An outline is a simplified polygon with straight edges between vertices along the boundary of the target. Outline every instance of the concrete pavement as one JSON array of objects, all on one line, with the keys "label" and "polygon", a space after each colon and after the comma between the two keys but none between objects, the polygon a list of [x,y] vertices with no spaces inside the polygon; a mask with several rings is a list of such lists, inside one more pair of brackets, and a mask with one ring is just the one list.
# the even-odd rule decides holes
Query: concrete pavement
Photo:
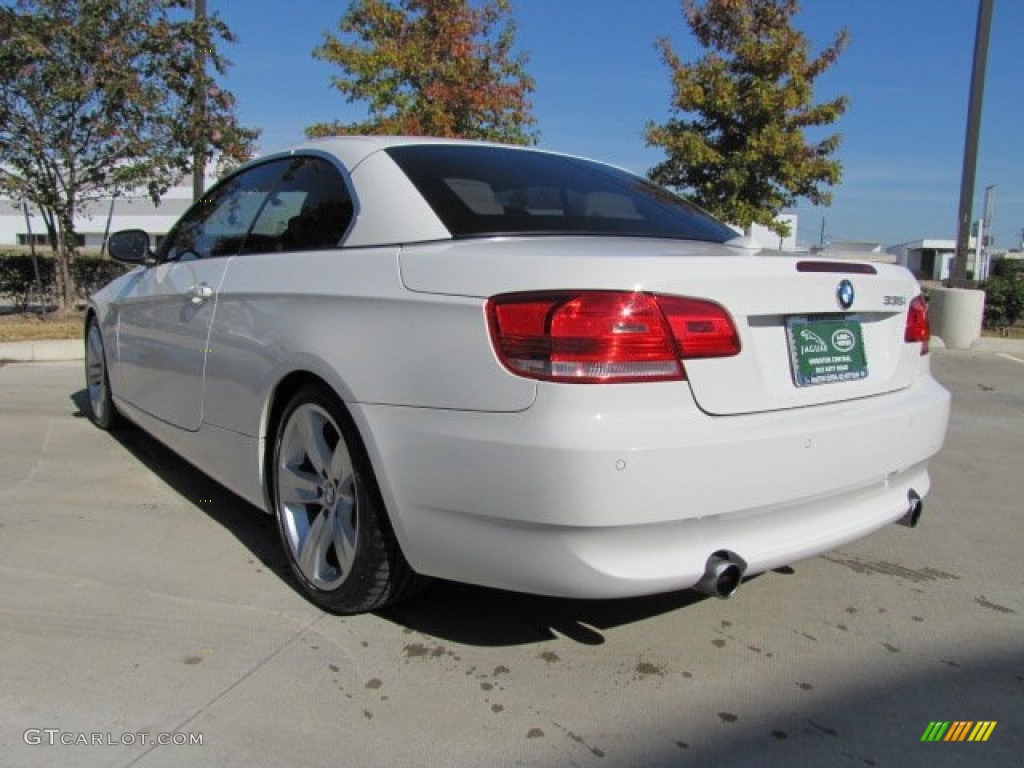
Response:
[{"label": "concrete pavement", "polygon": [[[1024,517],[1020,513],[1024,487],[1024,364],[995,353],[938,351],[931,357],[936,374],[955,394],[948,446],[933,465],[934,485],[917,530],[892,526],[861,542],[750,580],[730,602],[703,598],[688,592],[639,600],[591,602],[547,599],[441,583],[416,601],[380,615],[343,618],[323,614],[293,590],[271,522],[135,429],[109,436],[85,419],[80,362],[0,365],[0,766],[441,766],[914,766],[1018,766],[1024,745]],[[997,721],[986,743],[921,743],[922,733],[933,720]]]}]

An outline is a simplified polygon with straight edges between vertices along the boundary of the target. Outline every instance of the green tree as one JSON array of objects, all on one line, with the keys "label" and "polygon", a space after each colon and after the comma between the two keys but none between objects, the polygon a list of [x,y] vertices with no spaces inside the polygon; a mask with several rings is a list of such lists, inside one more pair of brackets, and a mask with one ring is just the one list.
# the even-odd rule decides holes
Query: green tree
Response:
[{"label": "green tree", "polygon": [[649,171],[652,181],[682,190],[711,213],[750,232],[754,223],[762,224],[785,236],[789,228],[776,220],[777,213],[804,197],[816,205],[829,205],[832,197],[825,187],[840,182],[842,165],[832,157],[842,139],[837,133],[816,142],[808,142],[804,129],[833,124],[848,106],[845,95],[820,104],[813,103],[813,82],[837,60],[849,39],[845,30],[839,31],[831,44],[812,58],[807,38],[790,23],[798,8],[797,0],[709,0],[700,6],[693,0],[682,0],[685,19],[706,54],[692,62],[684,62],[664,37],[655,43],[671,72],[673,91],[669,121],[661,125],[649,123],[646,129],[647,144],[663,148],[669,157]]},{"label": "green tree", "polygon": [[536,139],[529,95],[535,84],[526,72],[527,55],[513,52],[516,25],[509,19],[510,0],[489,0],[475,5],[466,0],[354,0],[339,23],[340,37],[326,32],[323,43],[312,52],[315,58],[339,65],[344,73],[332,78],[332,84],[351,102],[366,102],[369,113],[367,121],[351,123],[322,123],[306,128],[309,136],[348,134],[403,134],[483,139],[532,144]]},{"label": "green tree", "polygon": [[[233,113],[234,98],[194,64],[200,51],[216,73],[223,74],[226,63],[217,50],[217,43],[234,39],[226,26],[215,16],[199,23],[190,15],[191,0],[15,0],[0,7],[0,159],[0,191],[40,209],[57,263],[57,288],[62,307],[70,307],[75,296],[73,264],[76,254],[75,216],[90,202],[145,186],[154,202],[191,167],[194,148],[205,145],[208,159],[215,155],[228,164],[247,157],[257,133],[240,127]],[[198,109],[201,95],[206,109]]]}]

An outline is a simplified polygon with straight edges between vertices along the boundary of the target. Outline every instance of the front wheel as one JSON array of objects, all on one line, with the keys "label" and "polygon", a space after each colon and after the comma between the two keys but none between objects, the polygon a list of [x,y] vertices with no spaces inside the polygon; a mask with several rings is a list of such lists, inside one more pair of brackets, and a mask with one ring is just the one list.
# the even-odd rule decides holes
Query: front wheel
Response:
[{"label": "front wheel", "polygon": [[309,385],[296,392],[284,409],[273,444],[272,495],[279,530],[291,570],[307,595],[321,607],[341,615],[375,610],[410,594],[416,578],[399,548],[387,516],[368,459],[352,420],[334,394],[322,386]]},{"label": "front wheel", "polygon": [[89,418],[97,426],[106,430],[115,429],[120,423],[120,416],[113,402],[103,341],[98,322],[95,317],[91,317],[86,327],[85,342],[85,375],[89,406]]}]

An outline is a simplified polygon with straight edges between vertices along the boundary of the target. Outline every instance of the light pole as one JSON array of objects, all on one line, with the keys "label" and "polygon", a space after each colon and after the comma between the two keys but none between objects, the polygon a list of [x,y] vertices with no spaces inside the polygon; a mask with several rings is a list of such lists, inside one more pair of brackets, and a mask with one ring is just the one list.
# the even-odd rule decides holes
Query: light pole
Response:
[{"label": "light pole", "polygon": [[37,255],[35,247],[35,240],[31,225],[31,220],[29,214],[28,205],[26,201],[22,201],[22,208],[24,215],[35,279],[35,284],[37,293],[37,297],[40,303],[40,315],[46,314],[46,301],[43,293],[42,284]]},{"label": "light pole", "polygon": [[994,192],[996,185],[986,186],[985,190],[982,221],[984,230],[983,236],[979,231],[979,240],[976,250],[975,279],[981,281],[986,280],[989,276],[991,246],[994,242]]},{"label": "light pole", "polygon": [[[197,133],[193,159],[193,202],[197,201],[203,196],[205,189],[206,141],[206,103],[205,80],[205,49],[201,46],[197,46],[195,53],[196,103],[195,105]],[[205,25],[206,17],[206,0],[195,0],[195,20],[198,25]]]}]

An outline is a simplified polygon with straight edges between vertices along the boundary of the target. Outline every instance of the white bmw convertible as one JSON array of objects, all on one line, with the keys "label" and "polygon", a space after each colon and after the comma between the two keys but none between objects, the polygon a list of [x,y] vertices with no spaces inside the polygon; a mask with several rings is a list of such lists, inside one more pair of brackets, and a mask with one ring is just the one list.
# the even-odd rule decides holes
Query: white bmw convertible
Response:
[{"label": "white bmw convertible", "polygon": [[443,140],[366,137],[319,140],[248,163],[221,182],[187,213],[153,251],[147,233],[132,229],[110,237],[110,255],[138,266],[92,296],[86,319],[86,377],[93,422],[105,429],[129,419],[231,490],[275,516],[294,576],[313,602],[338,614],[373,610],[411,594],[426,576],[549,595],[607,598],[693,588],[721,596],[733,594],[742,578],[829,550],[895,522],[916,523],[929,484],[928,461],[944,443],[950,396],[930,375],[926,307],[915,279],[900,266],[753,250],[729,228],[686,202],[632,174],[592,161],[520,147]]}]

